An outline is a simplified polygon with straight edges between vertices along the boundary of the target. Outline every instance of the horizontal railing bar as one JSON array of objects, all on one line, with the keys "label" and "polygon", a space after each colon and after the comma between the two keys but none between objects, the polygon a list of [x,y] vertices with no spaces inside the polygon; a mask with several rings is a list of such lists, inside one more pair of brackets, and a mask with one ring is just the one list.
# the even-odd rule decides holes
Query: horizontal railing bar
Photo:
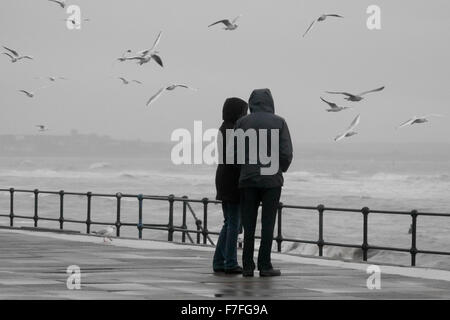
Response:
[{"label": "horizontal railing bar", "polygon": [[372,246],[372,245],[367,248],[369,249],[377,250],[394,251],[401,252],[405,252],[409,253],[410,251],[410,249],[408,248],[402,248],[390,247],[376,246]]},{"label": "horizontal railing bar", "polygon": [[350,248],[361,249],[361,245],[348,244],[342,243],[326,242],[326,241],[322,244],[325,246],[332,246],[343,247]]},{"label": "horizontal railing bar", "polygon": [[438,251],[424,250],[418,250],[417,253],[425,254],[429,254],[444,255],[450,255],[450,252],[442,252]]},{"label": "horizontal railing bar", "polygon": [[317,241],[309,240],[295,239],[289,238],[285,238],[283,237],[282,239],[283,241],[300,243],[310,244],[317,245]]}]

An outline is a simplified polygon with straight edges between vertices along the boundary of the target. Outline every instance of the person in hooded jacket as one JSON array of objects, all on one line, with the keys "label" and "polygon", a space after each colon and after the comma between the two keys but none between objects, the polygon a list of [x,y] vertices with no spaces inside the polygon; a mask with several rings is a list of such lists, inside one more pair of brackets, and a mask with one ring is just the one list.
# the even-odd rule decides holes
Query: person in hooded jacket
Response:
[{"label": "person in hooded jacket", "polygon": [[[249,99],[250,114],[239,119],[236,123],[235,130],[242,129],[243,133],[250,129],[256,130],[258,154],[256,161],[248,161],[253,158],[249,153],[251,149],[248,145],[250,138],[245,141],[245,150],[236,150],[236,153],[243,152],[246,162],[240,165],[239,187],[242,193],[241,202],[241,217],[244,230],[243,263],[243,276],[253,276],[255,267],[254,259],[254,240],[259,205],[262,205],[261,216],[261,239],[258,256],[257,267],[261,276],[281,276],[281,271],[273,268],[271,261],[271,252],[276,215],[284,180],[282,173],[287,171],[293,158],[293,149],[289,131],[286,121],[282,118],[274,114],[274,103],[270,89],[259,89],[253,91]],[[270,167],[270,164],[263,164],[260,158],[259,151],[261,137],[267,141],[267,156],[271,157],[272,151],[278,151],[277,167],[274,174],[267,174],[267,171],[262,172],[261,168]],[[273,146],[272,141],[273,129],[278,131],[278,141],[274,135]],[[258,131],[263,129],[267,131]]]},{"label": "person in hooded jacket", "polygon": [[237,242],[240,224],[240,192],[238,187],[240,172],[240,168],[235,163],[227,164],[226,149],[227,151],[227,130],[233,130],[236,122],[239,118],[247,114],[248,106],[244,100],[237,98],[228,98],[224,104],[222,112],[223,123],[219,129],[222,139],[218,142],[219,153],[222,160],[217,167],[215,181],[217,193],[216,199],[222,201],[222,209],[224,217],[224,223],[219,235],[213,260],[213,268],[214,272],[223,272],[231,274],[238,274],[242,273],[242,269],[239,265],[237,259]]}]

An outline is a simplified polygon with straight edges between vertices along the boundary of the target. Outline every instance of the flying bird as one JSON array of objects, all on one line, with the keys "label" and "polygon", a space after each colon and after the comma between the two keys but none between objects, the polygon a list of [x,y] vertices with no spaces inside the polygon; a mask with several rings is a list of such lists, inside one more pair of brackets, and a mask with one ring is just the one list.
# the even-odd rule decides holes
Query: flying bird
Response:
[{"label": "flying bird", "polygon": [[166,91],[172,91],[177,88],[179,87],[196,91],[197,89],[189,87],[189,86],[181,84],[173,84],[169,86],[167,86],[162,88],[147,101],[146,105],[148,106],[155,101]]},{"label": "flying bird", "polygon": [[59,80],[68,80],[67,78],[59,76],[48,76],[46,77],[37,77],[34,79],[44,79],[48,80],[52,82],[55,82]]},{"label": "flying bird", "polygon": [[334,139],[336,142],[339,141],[344,138],[350,137],[357,134],[354,130],[359,123],[360,121],[360,115],[358,115],[352,122],[348,128],[345,132],[335,137],[335,139]]},{"label": "flying bird", "polygon": [[38,131],[40,132],[44,132],[49,130],[47,126],[43,125],[37,125],[35,126],[39,128]]},{"label": "flying bird", "polygon": [[9,51],[9,53],[5,52],[1,53],[7,55],[11,60],[12,64],[13,63],[17,62],[23,59],[27,59],[31,60],[33,59],[31,56],[27,55],[21,55],[15,50],[9,48],[5,46],[2,47],[8,51]]},{"label": "flying bird", "polygon": [[26,95],[28,96],[26,97],[33,98],[35,96],[35,92],[33,92],[25,90],[19,90],[19,92],[21,92],[25,94]]},{"label": "flying bird", "polygon": [[66,18],[68,19],[63,19],[64,21],[72,23],[72,25],[77,26],[81,26],[81,22],[84,21],[88,22],[89,21],[91,20],[88,18],[81,19],[78,23],[75,19]]},{"label": "flying bird", "polygon": [[326,111],[331,112],[339,112],[343,110],[349,109],[352,107],[343,107],[339,106],[336,104],[332,102],[330,102],[326,100],[321,97],[320,98],[321,100],[329,105],[330,108],[328,109],[326,109]]},{"label": "flying bird", "polygon": [[153,45],[150,49],[141,50],[136,53],[137,55],[129,57],[125,57],[126,53],[131,53],[131,50],[127,50],[118,60],[122,62],[128,60],[139,60],[136,62],[140,65],[142,65],[149,62],[153,60],[159,65],[163,68],[163,62],[160,56],[158,51],[156,51],[156,49],[160,41],[162,34],[160,31]]},{"label": "flying bird", "polygon": [[326,20],[328,16],[329,17],[343,18],[343,16],[336,14],[323,14],[312,22],[307,29],[303,35],[304,38],[306,35],[312,28],[315,24],[317,22],[322,22]]},{"label": "flying bird", "polygon": [[345,99],[349,101],[356,102],[363,100],[363,95],[367,95],[365,94],[381,91],[385,88],[384,86],[379,88],[363,92],[359,94],[355,95],[350,93],[344,92],[331,92],[327,91],[327,93],[332,94],[341,94],[346,96],[346,98]]},{"label": "flying bird", "polygon": [[421,117],[416,116],[401,124],[397,129],[403,128],[403,127],[416,124],[422,124],[428,122],[429,122],[428,118],[433,117],[443,117],[443,115],[435,114],[428,114],[430,115],[420,116]]},{"label": "flying bird", "polygon": [[66,6],[66,1],[64,0],[48,0],[49,2],[53,2],[57,4],[62,8],[65,8]]},{"label": "flying bird", "polygon": [[37,91],[48,87],[49,86],[44,86],[39,88],[34,91],[20,90],[19,91],[19,92],[24,93],[27,97],[32,98],[34,97]]},{"label": "flying bird", "polygon": [[114,235],[114,231],[116,228],[116,226],[109,226],[104,229],[98,230],[99,231],[94,231],[91,233],[96,234],[102,236],[103,236],[103,242],[106,242],[106,239],[109,239],[112,243],[112,236]]},{"label": "flying bird", "polygon": [[123,77],[119,77],[118,79],[119,79],[124,83],[122,84],[127,85],[131,82],[134,82],[140,84],[142,84],[142,82],[137,80],[128,80]]},{"label": "flying bird", "polygon": [[209,27],[216,25],[221,23],[225,25],[224,31],[225,30],[230,30],[230,31],[234,30],[238,28],[238,25],[236,24],[237,20],[243,15],[239,15],[231,21],[227,19],[221,20],[213,23],[208,26]]}]

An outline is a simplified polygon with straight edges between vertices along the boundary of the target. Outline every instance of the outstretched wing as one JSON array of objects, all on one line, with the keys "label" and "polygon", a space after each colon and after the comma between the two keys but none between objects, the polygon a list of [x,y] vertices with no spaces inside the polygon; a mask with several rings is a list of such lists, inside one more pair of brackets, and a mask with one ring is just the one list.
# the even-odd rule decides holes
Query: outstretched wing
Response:
[{"label": "outstretched wing", "polygon": [[413,122],[417,120],[417,117],[412,117],[414,118],[410,119],[407,121],[403,123],[399,126],[398,125],[398,129],[402,128],[409,125],[413,124]]},{"label": "outstretched wing", "polygon": [[19,90],[19,92],[21,92],[27,95],[31,95],[31,93],[25,90]]},{"label": "outstretched wing", "polygon": [[216,21],[218,22],[213,23],[207,27],[215,26],[214,25],[222,23],[228,27],[232,26],[231,22],[227,19],[223,19],[225,20]]},{"label": "outstretched wing", "polygon": [[155,101],[165,92],[166,88],[164,88],[166,87],[162,88],[154,95],[147,101],[146,105],[148,106]]},{"label": "outstretched wing", "polygon": [[152,54],[151,57],[162,67],[163,67],[163,63],[162,60],[160,56],[156,54]]},{"label": "outstretched wing", "polygon": [[137,80],[133,80],[131,81],[139,84],[142,84],[142,82]]},{"label": "outstretched wing", "polygon": [[18,57],[19,56],[18,52],[5,46],[2,47],[12,53],[15,57]]},{"label": "outstretched wing", "polygon": [[117,78],[119,79],[124,83],[122,84],[127,84],[128,82],[125,78],[121,77]]},{"label": "outstretched wing", "polygon": [[328,17],[332,17],[345,18],[343,16],[336,14],[326,14],[324,15]]},{"label": "outstretched wing", "polygon": [[369,93],[381,91],[385,88],[383,85],[382,87],[375,89],[363,92],[358,95],[361,96],[362,96]]},{"label": "outstretched wing", "polygon": [[337,108],[337,105],[334,103],[327,101],[321,97],[320,98],[321,100],[326,103],[332,108]]},{"label": "outstretched wing", "polygon": [[4,52],[1,54],[4,54],[8,56],[8,58],[9,56],[11,60],[15,60],[13,59],[15,58],[8,53]]},{"label": "outstretched wing", "polygon": [[65,7],[65,5],[64,1],[50,0],[47,1],[53,2],[59,5],[63,8]]},{"label": "outstretched wing", "polygon": [[331,94],[341,94],[349,97],[353,97],[355,95],[345,92],[334,92],[326,91],[326,93]]},{"label": "outstretched wing", "polygon": [[305,36],[312,28],[316,21],[316,18],[309,26],[303,35],[304,38]]},{"label": "outstretched wing", "polygon": [[360,122],[360,115],[358,115],[352,122],[347,130],[347,132],[352,131]]},{"label": "outstretched wing", "polygon": [[348,132],[345,132],[339,135],[334,138],[334,142],[335,140],[336,142],[341,140],[341,139],[345,138],[345,137],[347,133]]},{"label": "outstretched wing", "polygon": [[235,24],[242,16],[242,14],[241,14],[232,20],[232,24]]}]

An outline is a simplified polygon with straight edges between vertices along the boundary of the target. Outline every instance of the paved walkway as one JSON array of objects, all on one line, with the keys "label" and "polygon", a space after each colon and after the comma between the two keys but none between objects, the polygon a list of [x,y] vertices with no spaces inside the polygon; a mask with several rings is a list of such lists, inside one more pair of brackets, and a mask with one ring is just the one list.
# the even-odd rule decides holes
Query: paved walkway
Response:
[{"label": "paved walkway", "polygon": [[[260,278],[256,273],[254,278],[244,278],[240,276],[215,275],[210,268],[213,248],[142,240],[113,239],[112,244],[104,244],[101,238],[82,235],[72,235],[0,229],[0,299],[212,299],[216,298],[233,299],[443,299],[450,299],[450,272],[416,268],[381,267],[381,290],[369,290],[366,285],[367,276],[365,264],[348,263],[320,259],[296,257],[274,253],[274,265],[282,269],[284,276],[275,278]],[[66,270],[69,265],[77,265],[82,269],[81,290],[69,290],[66,285],[67,275]],[[414,276],[405,276],[401,274],[409,274]]]}]

